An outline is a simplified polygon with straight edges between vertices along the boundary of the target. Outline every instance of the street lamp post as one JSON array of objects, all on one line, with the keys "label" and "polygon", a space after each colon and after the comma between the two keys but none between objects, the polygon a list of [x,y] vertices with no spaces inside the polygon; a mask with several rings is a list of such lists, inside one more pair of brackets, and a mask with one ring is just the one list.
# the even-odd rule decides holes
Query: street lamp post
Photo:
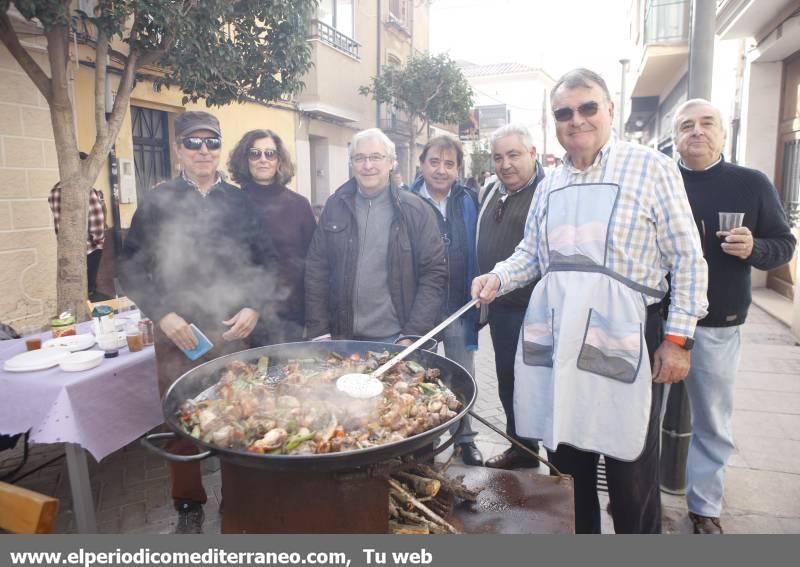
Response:
[{"label": "street lamp post", "polygon": [[618,135],[621,140],[624,140],[625,111],[626,91],[626,80],[627,68],[629,61],[629,59],[624,58],[619,60],[621,67],[621,75],[620,98],[619,118]]}]

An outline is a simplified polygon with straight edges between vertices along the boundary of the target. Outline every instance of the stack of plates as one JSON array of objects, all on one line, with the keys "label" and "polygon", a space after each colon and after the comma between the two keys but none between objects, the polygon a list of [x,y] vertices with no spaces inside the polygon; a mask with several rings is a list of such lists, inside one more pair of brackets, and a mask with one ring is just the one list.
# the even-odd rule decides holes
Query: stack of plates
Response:
[{"label": "stack of plates", "polygon": [[94,368],[104,361],[104,352],[97,350],[88,350],[90,351],[75,352],[70,354],[64,359],[60,361],[60,366],[62,370],[70,372],[76,372],[88,370]]},{"label": "stack of plates", "polygon": [[71,354],[68,349],[55,347],[24,352],[9,359],[4,362],[4,370],[10,372],[20,372],[44,370],[55,366]]}]

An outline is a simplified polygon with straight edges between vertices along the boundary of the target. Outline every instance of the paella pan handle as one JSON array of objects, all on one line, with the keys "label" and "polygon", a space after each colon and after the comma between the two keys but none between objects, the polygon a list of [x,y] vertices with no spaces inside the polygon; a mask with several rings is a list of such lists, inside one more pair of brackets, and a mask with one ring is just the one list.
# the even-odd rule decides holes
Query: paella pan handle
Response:
[{"label": "paella pan handle", "polygon": [[197,462],[206,459],[212,455],[214,451],[205,451],[200,453],[189,455],[182,455],[171,453],[154,444],[152,441],[176,438],[175,432],[162,432],[146,435],[140,439],[141,444],[148,450],[171,462],[184,463]]}]

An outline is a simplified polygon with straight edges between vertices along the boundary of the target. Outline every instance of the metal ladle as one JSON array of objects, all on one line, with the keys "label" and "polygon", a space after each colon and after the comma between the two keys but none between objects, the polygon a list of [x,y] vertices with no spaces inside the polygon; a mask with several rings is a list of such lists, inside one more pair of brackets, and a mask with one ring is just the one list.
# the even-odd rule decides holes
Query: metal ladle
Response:
[{"label": "metal ladle", "polygon": [[476,298],[467,303],[431,330],[388,361],[369,374],[359,373],[351,373],[343,375],[337,379],[336,386],[338,390],[351,397],[364,399],[373,398],[383,393],[383,382],[377,378],[416,350],[478,303],[480,299]]}]

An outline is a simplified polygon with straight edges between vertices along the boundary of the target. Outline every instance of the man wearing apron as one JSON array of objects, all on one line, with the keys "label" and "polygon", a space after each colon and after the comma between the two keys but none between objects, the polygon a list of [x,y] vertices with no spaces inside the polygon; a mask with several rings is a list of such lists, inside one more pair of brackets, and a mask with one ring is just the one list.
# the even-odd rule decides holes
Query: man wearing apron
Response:
[{"label": "man wearing apron", "polygon": [[[707,269],[677,165],[669,158],[646,147],[619,141],[612,135],[613,107],[604,79],[592,71],[577,68],[559,79],[550,96],[559,141],[568,152],[563,163],[535,194],[524,237],[512,256],[473,281],[473,295],[484,303],[542,276],[531,297],[517,350],[514,404],[518,434],[543,441],[555,466],[574,477],[577,533],[600,533],[600,510],[596,485],[598,456],[604,455],[614,527],[617,533],[660,533],[661,511],[658,475],[658,423],[661,384],[678,382],[686,378],[695,323],[706,314]],[[671,302],[663,341],[660,302],[668,290],[667,273],[671,276]]]}]

